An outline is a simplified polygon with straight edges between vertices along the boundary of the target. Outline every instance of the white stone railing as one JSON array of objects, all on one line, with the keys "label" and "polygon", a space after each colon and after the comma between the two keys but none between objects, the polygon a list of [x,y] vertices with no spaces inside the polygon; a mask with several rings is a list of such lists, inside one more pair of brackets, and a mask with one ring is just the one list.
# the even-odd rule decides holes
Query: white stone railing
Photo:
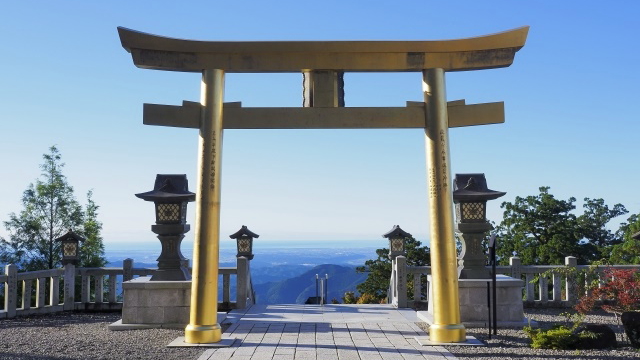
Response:
[{"label": "white stone railing", "polygon": [[404,308],[409,307],[409,300],[407,296],[407,284],[410,274],[413,279],[413,300],[410,301],[427,301],[425,297],[422,296],[422,276],[426,276],[430,274],[431,270],[429,266],[406,266],[406,257],[402,256],[398,256],[392,260],[392,270],[389,289],[388,291],[387,302],[399,308]]},{"label": "white stone railing", "polygon": [[[117,293],[122,287],[122,282],[130,280],[138,276],[150,276],[158,269],[140,268],[133,268],[133,260],[125,259],[122,268],[77,268],[73,265],[67,265],[63,268],[28,272],[18,272],[15,265],[5,265],[4,274],[0,274],[0,290],[4,301],[0,305],[0,319],[33,314],[40,314],[71,310],[122,310],[122,295]],[[221,304],[226,307],[241,308],[252,305],[255,301],[250,274],[249,260],[241,256],[237,261],[237,268],[219,268],[219,275],[223,280]],[[236,275],[236,301],[231,301],[231,275]]]},{"label": "white stone railing", "polygon": [[[237,257],[237,268],[219,268],[219,276],[222,276],[223,281],[222,296],[221,304],[227,308],[233,308],[242,309],[252,305],[255,303],[255,295],[252,284],[250,269],[250,261],[245,257]],[[231,290],[230,292],[231,277],[234,273],[236,276],[236,297],[235,301],[231,301]]]},{"label": "white stone railing", "polygon": [[[510,266],[496,266],[496,273],[507,275],[524,281],[523,297],[524,307],[572,307],[583,294],[584,286],[577,286],[578,281],[590,282],[595,278],[585,278],[583,274],[579,279],[575,276],[581,271],[590,271],[593,277],[599,278],[606,268],[625,269],[640,269],[640,265],[609,265],[605,266],[577,265],[577,258],[568,255],[565,259],[565,265],[537,265],[523,266],[520,259],[516,257],[510,257]],[[412,301],[425,302],[429,300],[422,294],[422,277],[430,274],[430,266],[417,267],[413,266],[406,266],[406,259],[399,255],[392,263],[392,272],[388,294],[388,302],[398,307],[408,307]],[[407,295],[407,284],[409,275],[413,275],[413,299],[409,299]],[[572,267],[577,271],[569,271]]]}]

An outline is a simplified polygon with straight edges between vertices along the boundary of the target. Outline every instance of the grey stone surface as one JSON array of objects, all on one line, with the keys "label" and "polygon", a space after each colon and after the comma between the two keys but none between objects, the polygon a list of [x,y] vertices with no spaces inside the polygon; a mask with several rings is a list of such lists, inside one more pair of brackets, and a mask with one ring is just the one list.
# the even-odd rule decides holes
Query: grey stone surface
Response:
[{"label": "grey stone surface", "polygon": [[261,360],[287,359],[358,360],[415,360],[456,358],[444,348],[437,350],[433,347],[422,347],[412,337],[418,335],[425,335],[415,323],[418,318],[407,313],[405,309],[397,309],[390,305],[292,305],[254,305],[242,316],[241,320],[228,329],[229,336],[239,338],[241,342],[223,352],[219,350],[207,350],[200,358],[201,360],[238,359]]},{"label": "grey stone surface", "polygon": [[[503,275],[498,275],[497,280],[496,299],[498,327],[526,326],[528,322],[524,315],[522,296],[523,281]],[[461,320],[464,325],[468,327],[481,327],[486,326],[488,317],[487,298],[487,279],[459,279],[459,290],[460,312]],[[418,316],[421,320],[429,323],[433,323],[433,302],[430,301],[427,312],[422,311],[418,312]],[[430,283],[431,274],[428,277]],[[429,291],[431,294],[431,287]]]},{"label": "grey stone surface", "polygon": [[180,336],[167,345],[167,347],[191,347],[214,348],[222,348],[229,347],[233,345],[237,339],[234,338],[224,337],[217,343],[209,343],[203,344],[185,343],[185,336]]},{"label": "grey stone surface", "polygon": [[147,324],[168,324],[186,326],[189,321],[189,314],[191,285],[191,281],[150,281],[150,277],[140,277],[123,283],[124,295],[122,318],[122,324],[138,324],[142,325]]}]

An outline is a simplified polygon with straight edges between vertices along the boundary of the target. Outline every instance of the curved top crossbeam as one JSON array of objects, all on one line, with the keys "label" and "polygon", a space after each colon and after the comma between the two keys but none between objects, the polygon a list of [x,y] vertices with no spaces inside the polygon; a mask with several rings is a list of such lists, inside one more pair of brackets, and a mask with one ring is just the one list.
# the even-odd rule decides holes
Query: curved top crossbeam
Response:
[{"label": "curved top crossbeam", "polygon": [[132,56],[134,64],[141,68],[174,71],[200,72],[206,69],[219,69],[229,72],[298,72],[310,70],[332,70],[354,72],[384,72],[417,71],[432,68],[441,68],[447,71],[461,71],[505,67],[512,64],[516,52],[524,46],[529,26],[490,35],[463,39],[430,41],[212,41],[187,40],[164,37],[119,27],[118,30],[122,45]]}]

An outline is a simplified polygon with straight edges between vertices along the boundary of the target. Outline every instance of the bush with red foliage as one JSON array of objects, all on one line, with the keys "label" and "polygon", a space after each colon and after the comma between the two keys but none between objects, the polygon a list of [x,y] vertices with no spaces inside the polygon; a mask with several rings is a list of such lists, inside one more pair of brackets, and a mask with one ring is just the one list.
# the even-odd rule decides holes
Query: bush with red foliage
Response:
[{"label": "bush with red foliage", "polygon": [[580,298],[574,309],[581,313],[585,314],[594,309],[598,304],[605,311],[619,314],[628,311],[640,310],[640,272],[636,269],[624,269],[606,268],[604,272],[603,282],[601,286],[595,286],[584,296]]}]

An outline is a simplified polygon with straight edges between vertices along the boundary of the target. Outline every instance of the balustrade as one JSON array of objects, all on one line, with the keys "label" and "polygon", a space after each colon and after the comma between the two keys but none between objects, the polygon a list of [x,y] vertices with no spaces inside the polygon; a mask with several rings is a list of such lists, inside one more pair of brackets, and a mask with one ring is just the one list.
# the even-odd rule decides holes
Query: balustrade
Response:
[{"label": "balustrade", "polygon": [[[73,265],[67,265],[63,268],[19,273],[15,265],[5,265],[4,273],[0,273],[0,289],[4,290],[2,296],[4,300],[0,306],[0,319],[33,314],[41,314],[61,311],[76,310],[122,310],[122,282],[127,281],[139,276],[152,276],[157,269],[141,268],[133,268],[133,260],[125,259],[122,268],[77,268]],[[222,302],[225,307],[242,308],[252,305],[255,301],[255,297],[250,276],[249,259],[240,256],[237,260],[237,267],[219,268],[219,275],[222,280]],[[236,281],[236,295],[234,300],[231,295],[231,275],[235,275]]]},{"label": "balustrade", "polygon": [[[578,299],[583,295],[584,286],[578,286],[578,281],[588,282],[593,279],[575,278],[579,272],[591,271],[595,277],[601,278],[606,267],[618,269],[640,269],[640,265],[619,265],[601,266],[577,265],[576,258],[570,256],[565,258],[565,265],[537,265],[523,266],[517,257],[510,258],[510,265],[496,267],[497,274],[503,274],[525,281],[523,290],[524,307],[573,307]],[[394,262],[388,294],[388,302],[399,307],[405,307],[412,302],[424,302],[428,301],[427,295],[423,295],[422,286],[422,277],[430,274],[431,270],[429,266],[406,266],[406,271],[400,271]],[[406,290],[402,293],[399,289],[406,289],[407,283],[409,276],[413,276],[413,284],[412,299],[406,300]],[[573,268],[577,271],[566,271]]]}]

